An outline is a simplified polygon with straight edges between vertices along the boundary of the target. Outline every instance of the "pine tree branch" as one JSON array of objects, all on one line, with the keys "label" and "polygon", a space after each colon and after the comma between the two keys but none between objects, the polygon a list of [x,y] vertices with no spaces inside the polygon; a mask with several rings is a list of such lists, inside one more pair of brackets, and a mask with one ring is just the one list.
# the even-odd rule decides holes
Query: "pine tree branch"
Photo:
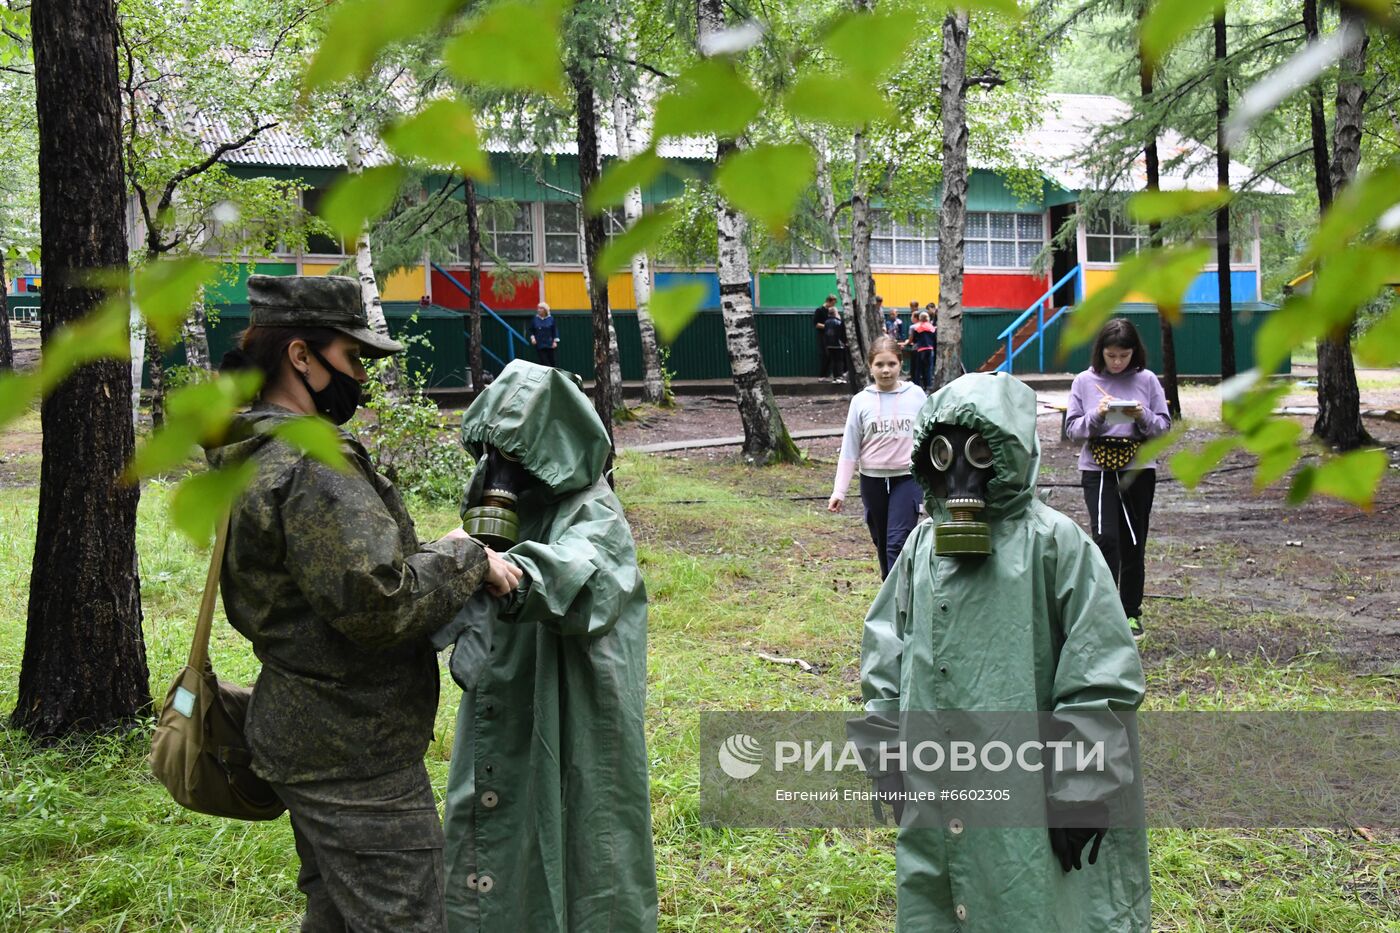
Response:
[{"label": "pine tree branch", "polygon": [[645,71],[665,80],[669,80],[674,76],[649,64],[629,57],[612,55],[606,52],[600,52],[594,55],[595,60],[606,61],[616,64],[625,64]]}]

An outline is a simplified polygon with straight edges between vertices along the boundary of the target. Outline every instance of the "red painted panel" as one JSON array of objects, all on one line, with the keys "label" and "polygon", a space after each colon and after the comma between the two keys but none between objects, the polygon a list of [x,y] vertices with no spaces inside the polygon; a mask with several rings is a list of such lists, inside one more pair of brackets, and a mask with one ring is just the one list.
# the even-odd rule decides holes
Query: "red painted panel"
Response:
[{"label": "red painted panel", "polygon": [[[483,272],[482,276],[485,303],[494,310],[533,310],[540,302],[540,282],[539,278],[516,284],[513,294],[508,297],[495,291],[493,279],[491,273]],[[468,296],[435,268],[432,272],[432,295],[435,304],[456,310],[469,310]],[[469,285],[469,271],[464,269],[451,269],[452,276],[465,287]]]},{"label": "red painted panel", "polygon": [[974,308],[979,307],[1024,309],[1042,295],[1051,284],[1047,277],[1024,274],[1010,274],[966,273],[964,279],[964,307]]}]

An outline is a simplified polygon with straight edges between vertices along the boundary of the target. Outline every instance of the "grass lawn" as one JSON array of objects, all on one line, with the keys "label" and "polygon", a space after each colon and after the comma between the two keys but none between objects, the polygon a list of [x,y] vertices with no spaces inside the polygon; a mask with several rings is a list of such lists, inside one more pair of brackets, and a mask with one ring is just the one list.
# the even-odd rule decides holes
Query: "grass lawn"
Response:
[{"label": "grass lawn", "polygon": [[[634,526],[650,595],[649,751],[663,930],[889,930],[895,917],[893,831],[722,831],[700,825],[698,801],[698,719],[700,711],[746,709],[843,710],[856,708],[860,622],[879,584],[858,517],[832,519],[815,502],[786,499],[826,483],[826,468],[785,467],[754,474],[742,467],[625,455],[618,461],[619,490]],[[0,732],[0,930],[286,930],[294,927],[302,904],[294,883],[297,864],[288,823],[250,824],[202,817],[181,810],[147,774],[145,734],[40,751],[13,732]],[[1400,931],[1400,846],[1394,836],[1291,830],[1244,832],[1155,830],[1151,834],[1155,929],[1178,931]],[[1162,659],[1148,671],[1153,709],[1394,709],[1394,679],[1359,676],[1307,656],[1282,665],[1223,657]],[[152,483],[143,494],[139,531],[145,629],[154,696],[160,697],[185,655],[207,559],[172,532],[164,515],[166,490]],[[0,713],[13,708],[23,643],[25,604],[37,493],[33,487],[11,487],[0,498]],[[440,794],[446,777],[458,688],[444,675],[442,707],[428,765]],[[224,677],[249,683],[257,664],[238,635],[216,621],[215,664]],[[457,524],[451,510],[415,508],[421,535],[433,536]],[[818,667],[816,675],[765,661],[758,652],[805,659]],[[1184,600],[1179,612],[1213,618],[1209,602]]]}]

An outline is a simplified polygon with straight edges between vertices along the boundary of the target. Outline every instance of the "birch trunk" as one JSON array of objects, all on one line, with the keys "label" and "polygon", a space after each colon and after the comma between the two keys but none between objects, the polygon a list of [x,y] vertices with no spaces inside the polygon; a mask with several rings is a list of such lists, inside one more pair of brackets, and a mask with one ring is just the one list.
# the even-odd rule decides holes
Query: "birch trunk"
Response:
[{"label": "birch trunk", "polygon": [[207,334],[207,315],[204,290],[202,286],[197,294],[189,315],[182,325],[182,337],[185,349],[186,361],[188,365],[209,372],[211,368],[210,353]]},{"label": "birch trunk", "polygon": [[941,85],[943,185],[940,219],[938,335],[936,369],[933,384],[935,390],[961,376],[965,371],[961,360],[964,250],[968,177],[967,158],[968,134],[965,111],[966,89],[966,50],[968,38],[968,12],[956,9],[945,17],[942,29],[943,44]]},{"label": "birch trunk", "polygon": [[8,371],[14,369],[14,360],[8,303],[8,284],[4,253],[0,250],[0,371]]},{"label": "birch trunk", "polygon": [[[839,308],[849,333],[855,329],[855,316],[851,313],[852,297],[849,279],[850,261],[848,243],[840,232],[833,182],[825,139],[820,139],[813,147],[817,155],[816,178],[819,200],[823,213],[829,224],[834,245],[833,264]],[[870,381],[866,356],[853,347],[850,353],[850,372],[857,385],[863,385]]]},{"label": "birch trunk", "polygon": [[[631,275],[642,350],[643,385],[642,399],[645,403],[661,406],[668,404],[661,367],[660,349],[654,325],[648,311],[651,290],[649,257],[644,251],[636,254],[631,261]],[[630,158],[642,150],[642,145],[637,138],[634,105],[620,93],[615,93],[613,99],[613,120],[617,151],[622,159]],[[643,214],[642,190],[638,187],[628,191],[623,207],[625,222],[629,229]],[[640,84],[638,94],[645,96],[646,84]]]},{"label": "birch trunk", "polygon": [[[356,238],[355,251],[355,267],[361,291],[362,304],[366,313],[370,328],[376,333],[385,337],[390,336],[373,267],[373,257],[369,225],[365,223]],[[363,168],[363,158],[361,146],[354,130],[345,132],[345,149],[347,172],[352,175],[360,174]],[[380,383],[387,394],[395,398],[400,392],[401,375],[397,358],[390,356],[380,374]]]},{"label": "birch trunk", "polygon": [[[1336,450],[1353,450],[1372,442],[1361,421],[1359,393],[1352,356],[1351,340],[1353,323],[1349,323],[1318,341],[1318,415],[1313,428],[1313,434]],[[1362,39],[1340,60],[1336,99],[1333,155],[1328,174],[1333,197],[1355,178],[1361,158],[1360,148],[1367,95],[1365,79],[1368,40],[1364,17],[1351,7],[1343,5],[1340,16],[1340,29],[1354,28],[1361,31]]]},{"label": "birch trunk", "polygon": [[863,371],[868,349],[875,338],[883,332],[874,301],[874,284],[871,260],[871,237],[872,233],[868,184],[864,179],[866,147],[864,132],[857,132],[853,139],[854,169],[851,205],[852,224],[851,241],[851,265],[854,288],[853,304],[842,310],[844,315],[854,326],[848,328],[851,357],[855,360],[859,360]]},{"label": "birch trunk", "polygon": [[[775,399],[759,347],[751,288],[751,272],[747,244],[747,218],[717,195],[718,277],[722,315],[726,333],[726,342],[745,439],[741,454],[750,464],[763,465],[778,462],[797,462],[802,458],[788,433]],[[705,39],[724,28],[723,0],[699,0],[697,11],[697,32],[703,49]],[[716,153],[716,164],[738,148],[734,140],[719,140]]]}]

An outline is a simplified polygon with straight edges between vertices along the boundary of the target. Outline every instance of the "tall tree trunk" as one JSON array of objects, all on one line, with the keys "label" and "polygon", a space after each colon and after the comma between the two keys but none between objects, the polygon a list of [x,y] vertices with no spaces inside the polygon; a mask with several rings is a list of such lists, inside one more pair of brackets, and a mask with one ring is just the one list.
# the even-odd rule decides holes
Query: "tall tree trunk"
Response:
[{"label": "tall tree trunk", "polygon": [[9,291],[4,252],[0,249],[0,371],[7,371],[13,369],[14,365],[13,347],[9,315],[8,298]]},{"label": "tall tree trunk", "polygon": [[165,379],[164,346],[156,334],[148,331],[146,337],[146,351],[151,401],[150,408],[153,429],[158,430],[164,426]]},{"label": "tall tree trunk", "polygon": [[[595,274],[597,259],[604,246],[604,218],[600,215],[584,215],[585,263],[589,272],[587,279],[592,317],[594,372],[594,407],[605,426],[611,443],[613,418],[620,404],[621,384],[614,384],[611,324],[606,277]],[[595,94],[590,77],[577,68],[571,73],[576,103],[576,137],[578,154],[581,198],[585,198],[600,177]]]},{"label": "tall tree trunk", "polygon": [[933,385],[936,390],[965,373],[962,361],[962,334],[964,251],[968,182],[966,104],[966,53],[968,38],[968,12],[955,9],[945,17],[942,28],[941,97],[943,176],[940,220],[938,336],[936,373]]},{"label": "tall tree trunk", "polygon": [[477,196],[474,179],[467,177],[464,184],[465,200],[468,222],[468,242],[469,288],[471,292],[471,305],[469,313],[469,360],[471,387],[474,396],[484,389],[484,371],[482,349],[482,315],[480,298],[482,286],[482,251]]},{"label": "tall tree trunk", "polygon": [[[1231,250],[1230,207],[1228,202],[1216,211],[1216,237],[1219,302],[1219,327],[1222,379],[1232,378],[1237,372],[1233,322],[1233,308],[1231,274]],[[1215,96],[1217,123],[1217,177],[1219,189],[1228,193],[1230,184],[1229,169],[1230,153],[1225,141],[1225,125],[1229,115],[1227,57],[1226,14],[1223,6],[1216,11],[1213,24],[1215,61]]]},{"label": "tall tree trunk", "polygon": [[[1333,197],[1330,176],[1329,155],[1322,83],[1316,80],[1308,87],[1309,110],[1314,176],[1320,212],[1325,214],[1330,207]],[[1304,0],[1303,17],[1306,39],[1310,44],[1319,41],[1318,0]]]},{"label": "tall tree trunk", "polygon": [[[778,462],[797,462],[802,458],[787,430],[773,393],[758,341],[751,286],[751,275],[747,239],[747,219],[717,194],[717,239],[719,292],[727,347],[745,439],[741,454],[747,462],[760,465]],[[697,0],[697,34],[703,48],[705,38],[724,29],[724,0]],[[716,164],[739,148],[733,140],[723,139],[717,143]]]},{"label": "tall tree trunk", "polygon": [[[123,361],[108,360],[82,366],[47,396],[42,405],[42,460],[36,539],[30,580],[26,636],[13,726],[42,739],[135,724],[150,710],[149,677],[144,648],[135,534],[139,487],[119,480],[135,446],[130,409],[130,371]],[[104,296],[90,285],[93,273],[126,273],[125,188],[120,149],[121,114],[116,56],[116,14],[113,0],[72,0],[66,3],[36,3],[31,9],[38,122],[41,237],[46,276],[41,337],[46,344],[58,328],[83,317],[102,303]]]},{"label": "tall tree trunk", "polygon": [[[1361,421],[1359,393],[1351,350],[1352,323],[1347,324],[1318,341],[1318,415],[1313,428],[1314,434],[1330,446],[1339,450],[1352,450],[1372,442]],[[1352,7],[1343,5],[1339,29],[1360,29],[1363,38],[1341,58],[1339,65],[1332,161],[1328,169],[1333,196],[1353,180],[1359,167],[1362,129],[1367,91],[1365,85],[1367,42],[1364,17]]]},{"label": "tall tree trunk", "polygon": [[[650,297],[650,267],[648,254],[644,250],[631,258],[631,274],[642,352],[643,385],[642,402],[658,406],[667,404],[658,338],[648,308]],[[628,159],[643,149],[637,137],[633,103],[615,90],[612,105],[615,140],[620,159]],[[639,220],[643,212],[642,190],[638,187],[628,191],[623,207],[625,223],[629,228]]]},{"label": "tall tree trunk", "polygon": [[[1158,308],[1158,315],[1163,363],[1161,378],[1170,417],[1175,421],[1181,419],[1181,407],[1175,353],[1173,328],[1167,316]],[[1156,191],[1160,189],[1160,166],[1157,134],[1154,127],[1144,149],[1146,176],[1146,191]],[[1150,106],[1154,95],[1154,68],[1139,46],[1140,86],[1143,103]],[[1153,222],[1149,227],[1149,242],[1154,247],[1161,243],[1161,225]],[[1147,7],[1144,3],[1139,10],[1139,19],[1146,17]]]},{"label": "tall tree trunk", "polygon": [[[823,136],[813,147],[817,155],[816,174],[817,191],[823,214],[827,218],[834,246],[833,257],[833,271],[836,281],[836,293],[838,297],[838,308],[849,333],[855,330],[855,316],[852,312],[852,292],[849,280],[850,263],[848,241],[841,234],[826,140]],[[866,358],[852,342],[848,341],[850,345],[850,374],[857,384],[863,386],[869,382],[868,364]],[[867,256],[869,240],[867,236]]]},{"label": "tall tree trunk", "polygon": [[187,365],[199,368],[207,372],[211,370],[210,352],[207,334],[207,316],[204,289],[201,287],[196,297],[190,314],[182,325],[182,339],[184,344]]},{"label": "tall tree trunk", "polygon": [[864,131],[858,131],[853,138],[853,182],[851,204],[852,227],[851,232],[851,270],[855,293],[850,303],[842,302],[841,313],[847,325],[851,361],[861,368],[850,373],[853,385],[864,385],[868,380],[867,351],[873,340],[883,332],[874,300],[875,296],[871,254],[872,221],[868,183],[865,179],[867,142]]},{"label": "tall tree trunk", "polygon": [[[367,221],[361,228],[357,236],[355,246],[355,266],[361,292],[362,302],[371,330],[384,337],[390,336],[374,271],[370,229]],[[344,140],[347,172],[352,175],[360,174],[363,169],[363,158],[362,149],[355,130],[345,131]],[[397,359],[392,356],[386,359],[380,378],[381,385],[390,396],[397,396],[400,390],[401,376]]]}]

